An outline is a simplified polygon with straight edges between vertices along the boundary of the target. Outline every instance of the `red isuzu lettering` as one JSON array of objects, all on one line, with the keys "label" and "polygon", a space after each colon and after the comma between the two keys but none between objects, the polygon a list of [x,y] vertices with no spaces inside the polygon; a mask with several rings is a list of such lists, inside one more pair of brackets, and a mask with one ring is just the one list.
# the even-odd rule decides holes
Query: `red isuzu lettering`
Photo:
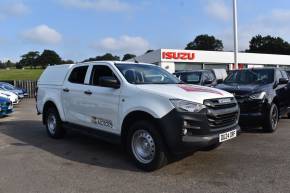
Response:
[{"label": "red isuzu lettering", "polygon": [[174,59],[179,60],[177,59],[182,60],[194,60],[195,58],[195,53],[181,52],[162,52],[162,58],[165,59]]}]

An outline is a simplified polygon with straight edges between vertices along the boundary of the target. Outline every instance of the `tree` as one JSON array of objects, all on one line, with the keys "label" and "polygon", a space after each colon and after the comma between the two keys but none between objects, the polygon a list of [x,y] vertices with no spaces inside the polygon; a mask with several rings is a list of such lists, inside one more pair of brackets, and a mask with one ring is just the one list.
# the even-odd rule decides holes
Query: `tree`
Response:
[{"label": "tree", "polygon": [[101,56],[97,56],[94,58],[90,58],[83,61],[83,62],[96,61],[106,61],[111,60],[116,61],[120,61],[120,57],[118,56],[114,56],[110,53],[107,53]]},{"label": "tree", "polygon": [[60,57],[55,51],[51,50],[44,50],[43,52],[38,58],[37,62],[44,68],[48,65],[61,64],[62,60]]},{"label": "tree", "polygon": [[28,52],[28,53],[21,56],[21,58],[20,62],[22,66],[30,66],[32,68],[33,65],[34,69],[37,65],[37,60],[39,57],[39,52],[37,51],[32,51]]},{"label": "tree", "polygon": [[258,36],[254,36],[250,41],[249,49],[247,50],[245,51],[247,52],[254,53],[258,53],[277,54],[290,55],[290,44],[286,41],[279,37],[273,37],[269,35],[264,37],[260,35],[256,35]]},{"label": "tree", "polygon": [[61,64],[73,64],[75,62],[72,60],[63,60],[62,59]]},{"label": "tree", "polygon": [[16,65],[16,69],[22,69],[23,67],[23,65],[19,62],[17,62]]},{"label": "tree", "polygon": [[128,53],[124,55],[122,61],[125,61],[136,57],[136,55]]},{"label": "tree", "polygon": [[193,41],[188,43],[185,49],[188,50],[200,50],[217,51],[222,51],[223,49],[223,44],[221,40],[217,39],[213,36],[210,36],[206,34],[204,35],[200,35],[196,37]]},{"label": "tree", "polygon": [[14,63],[9,60],[6,62],[5,63],[6,67],[9,67],[7,68],[15,66],[15,63]]},{"label": "tree", "polygon": [[6,68],[6,64],[4,63],[0,60],[0,67],[1,69],[5,69]]}]

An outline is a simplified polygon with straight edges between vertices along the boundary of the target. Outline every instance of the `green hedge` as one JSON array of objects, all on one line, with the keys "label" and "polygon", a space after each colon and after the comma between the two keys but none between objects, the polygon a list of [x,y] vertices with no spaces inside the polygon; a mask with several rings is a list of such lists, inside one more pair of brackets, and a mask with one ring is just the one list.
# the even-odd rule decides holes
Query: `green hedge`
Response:
[{"label": "green hedge", "polygon": [[1,69],[0,72],[0,80],[37,80],[43,71],[43,69],[11,69],[7,70],[5,69]]}]

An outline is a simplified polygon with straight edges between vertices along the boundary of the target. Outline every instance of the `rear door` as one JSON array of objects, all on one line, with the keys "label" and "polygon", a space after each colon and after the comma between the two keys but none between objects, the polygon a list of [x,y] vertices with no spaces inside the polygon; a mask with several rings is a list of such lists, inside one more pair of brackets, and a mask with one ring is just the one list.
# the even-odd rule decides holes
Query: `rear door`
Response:
[{"label": "rear door", "polygon": [[88,75],[89,66],[87,65],[83,65],[81,66],[77,66],[72,69],[63,86],[62,93],[62,102],[65,115],[67,121],[71,123],[82,125],[84,125],[88,122],[88,118],[86,115],[86,111],[88,104],[86,100],[84,98],[84,93],[86,89],[86,85],[85,84],[88,79],[87,75]]},{"label": "rear door", "polygon": [[120,132],[118,129],[118,120],[119,104],[121,89],[123,87],[117,89],[103,86],[100,85],[99,81],[100,77],[109,76],[114,76],[120,83],[120,78],[117,77],[117,73],[115,73],[113,69],[108,65],[104,64],[97,64],[92,66],[92,69],[90,73],[90,78],[89,85],[87,85],[86,90],[87,93],[84,97],[84,99],[88,105],[87,104],[86,111],[86,115],[89,119],[86,126],[96,129],[118,134]]}]

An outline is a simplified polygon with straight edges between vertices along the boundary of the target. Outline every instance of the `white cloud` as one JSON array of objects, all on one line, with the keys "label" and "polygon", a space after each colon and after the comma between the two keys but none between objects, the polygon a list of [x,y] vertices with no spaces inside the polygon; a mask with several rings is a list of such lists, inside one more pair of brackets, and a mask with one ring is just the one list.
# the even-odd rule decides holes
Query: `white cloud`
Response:
[{"label": "white cloud", "polygon": [[61,3],[66,6],[68,7],[72,7],[80,9],[84,9],[89,10],[89,9],[99,11],[111,11],[113,12],[126,11],[131,9],[131,6],[127,3],[123,2],[119,0],[61,0]]},{"label": "white cloud", "polygon": [[130,53],[139,54],[143,53],[150,48],[149,43],[148,41],[141,37],[136,36],[136,37],[125,35],[118,38],[108,37],[103,39],[98,42],[93,44],[92,47],[103,51],[123,53]]},{"label": "white cloud", "polygon": [[272,17],[272,20],[280,23],[289,22],[290,20],[290,10],[282,9],[274,9],[271,14],[270,17],[267,18],[267,17],[264,19],[271,19]]},{"label": "white cloud", "polygon": [[[239,38],[239,49],[242,50],[248,49],[249,45],[249,42],[253,36],[260,34],[264,36],[266,35],[277,36],[281,37],[288,41],[290,41],[289,35],[290,33],[290,26],[286,24],[290,22],[290,10],[284,9],[275,9],[273,10],[267,14],[259,16],[257,18],[246,24],[241,24],[240,23],[238,32]],[[233,35],[232,29],[227,29],[221,34],[219,35],[222,37],[224,44],[225,50],[232,50],[233,48]]]},{"label": "white cloud", "polygon": [[28,6],[27,6],[21,2],[15,2],[13,3],[0,3],[0,19],[6,19],[8,17],[12,17],[21,16],[26,14],[30,11],[29,10]]},{"label": "white cloud", "polygon": [[54,29],[49,27],[46,25],[39,25],[22,33],[23,38],[28,41],[35,43],[42,44],[56,44],[62,41],[62,35]]},{"label": "white cloud", "polygon": [[231,8],[227,6],[224,0],[208,0],[206,5],[205,8],[206,13],[212,17],[216,19],[218,19],[224,21],[228,21],[231,17],[231,12],[232,14]]}]

